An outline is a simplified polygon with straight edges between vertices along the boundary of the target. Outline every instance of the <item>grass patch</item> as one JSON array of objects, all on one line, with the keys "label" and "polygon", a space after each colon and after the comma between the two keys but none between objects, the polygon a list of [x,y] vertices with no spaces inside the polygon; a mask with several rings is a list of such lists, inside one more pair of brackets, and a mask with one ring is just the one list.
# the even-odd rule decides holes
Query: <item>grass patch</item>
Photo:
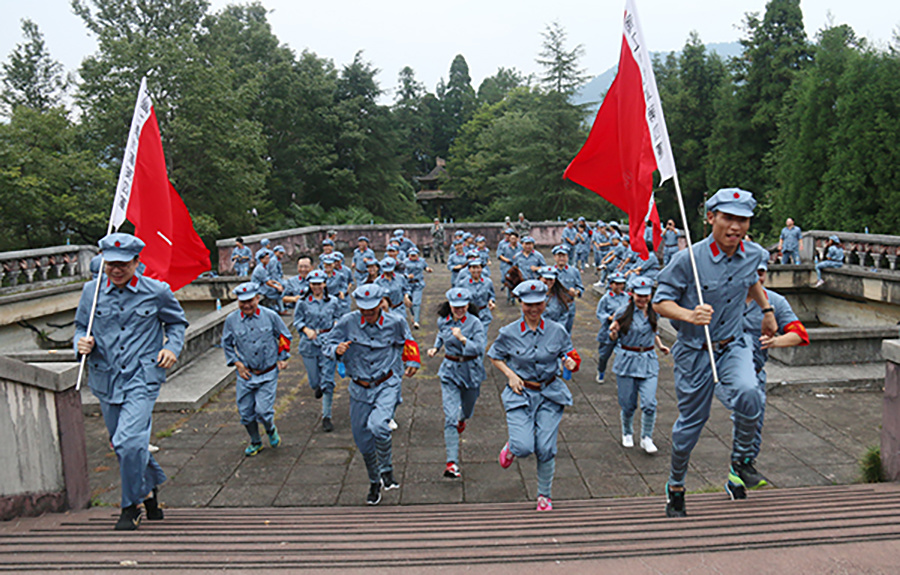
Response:
[{"label": "grass patch", "polygon": [[174,431],[174,430],[170,428],[168,429],[162,430],[156,433],[156,438],[159,439],[171,437],[173,435]]},{"label": "grass patch", "polygon": [[880,451],[880,447],[873,446],[866,449],[859,461],[859,465],[862,481],[866,483],[877,483],[886,481],[882,463]]}]

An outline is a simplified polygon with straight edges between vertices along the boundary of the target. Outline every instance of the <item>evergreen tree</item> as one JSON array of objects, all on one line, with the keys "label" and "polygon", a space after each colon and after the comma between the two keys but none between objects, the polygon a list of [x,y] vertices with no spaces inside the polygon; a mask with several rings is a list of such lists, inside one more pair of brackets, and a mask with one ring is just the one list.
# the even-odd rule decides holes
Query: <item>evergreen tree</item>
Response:
[{"label": "evergreen tree", "polygon": [[0,78],[0,114],[10,117],[17,106],[26,106],[35,110],[45,111],[60,105],[69,85],[69,79],[60,63],[52,59],[45,45],[43,35],[36,24],[25,18],[22,22],[22,30],[25,41],[17,46],[10,54],[8,61],[2,64]]},{"label": "evergreen tree", "polygon": [[541,36],[544,38],[540,57],[535,60],[543,67],[544,72],[540,77],[540,83],[542,87],[549,91],[570,96],[574,94],[584,83],[588,79],[579,63],[580,59],[584,54],[584,46],[580,44],[569,51],[566,46],[567,36],[565,31],[557,21],[547,25]]}]

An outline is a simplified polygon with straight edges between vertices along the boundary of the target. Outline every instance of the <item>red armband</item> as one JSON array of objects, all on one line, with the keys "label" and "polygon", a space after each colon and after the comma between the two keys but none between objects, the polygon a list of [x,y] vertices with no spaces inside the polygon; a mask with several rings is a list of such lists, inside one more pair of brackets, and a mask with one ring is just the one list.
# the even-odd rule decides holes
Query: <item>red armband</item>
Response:
[{"label": "red armband", "polygon": [[285,352],[289,352],[291,347],[291,342],[284,334],[279,334],[278,339],[278,353]]},{"label": "red armband", "polygon": [[413,340],[406,340],[404,346],[402,356],[402,361],[407,362],[414,362],[421,363],[420,351],[417,342]]},{"label": "red armband", "polygon": [[808,346],[810,341],[807,331],[804,325],[798,320],[790,323],[784,326],[783,331],[786,333],[795,333],[799,335],[801,339],[799,346]]},{"label": "red armband", "polygon": [[579,371],[582,360],[576,349],[574,349],[568,353],[567,356],[575,361],[576,365],[571,371],[574,373]]}]

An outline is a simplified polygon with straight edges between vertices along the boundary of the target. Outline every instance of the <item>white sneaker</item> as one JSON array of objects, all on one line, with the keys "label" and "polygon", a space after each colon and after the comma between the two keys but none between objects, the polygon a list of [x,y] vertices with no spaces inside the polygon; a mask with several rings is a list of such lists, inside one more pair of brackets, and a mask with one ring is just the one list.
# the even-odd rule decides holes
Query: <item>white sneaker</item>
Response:
[{"label": "white sneaker", "polygon": [[393,431],[397,429],[398,429],[398,425],[394,419],[393,418],[389,421],[388,425],[390,430]]},{"label": "white sneaker", "polygon": [[656,453],[659,449],[655,445],[651,437],[643,437],[640,441],[640,445],[643,450],[648,454],[652,454]]},{"label": "white sneaker", "polygon": [[160,448],[157,446],[153,444],[148,444],[148,450],[150,453],[154,453],[158,452]]},{"label": "white sneaker", "polygon": [[633,435],[623,435],[622,438],[622,445],[627,448],[630,448],[634,446]]},{"label": "white sneaker", "polygon": [[825,283],[824,280],[818,280],[814,286],[816,288],[820,287]]}]

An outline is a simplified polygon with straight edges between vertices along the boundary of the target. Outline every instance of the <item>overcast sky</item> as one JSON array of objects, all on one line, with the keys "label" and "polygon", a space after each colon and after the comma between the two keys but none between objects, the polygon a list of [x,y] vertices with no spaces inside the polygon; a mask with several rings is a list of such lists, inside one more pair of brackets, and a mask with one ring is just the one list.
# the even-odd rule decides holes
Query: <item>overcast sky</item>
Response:
[{"label": "overcast sky", "polygon": [[[339,66],[349,63],[358,50],[364,50],[364,57],[382,71],[379,78],[382,89],[394,89],[399,70],[408,64],[415,70],[417,78],[432,92],[441,77],[447,78],[450,63],[457,53],[466,56],[475,89],[484,77],[492,75],[501,66],[529,73],[538,71],[535,59],[541,47],[541,33],[551,21],[558,21],[568,33],[570,48],[580,43],[586,48],[582,64],[590,75],[597,75],[616,64],[621,40],[621,21],[625,0],[460,0],[441,2],[414,0],[262,0],[271,13],[269,20],[278,39],[298,52],[307,49],[332,60]],[[746,12],[764,12],[765,0],[742,0],[735,2],[719,0],[636,0],[646,39],[652,51],[680,50],[691,30],[696,30],[705,43],[735,41],[742,36],[739,27]],[[69,0],[0,0],[0,56],[4,61],[21,39],[20,19],[29,17],[41,28],[52,56],[63,63],[68,71],[77,70],[83,58],[96,50],[96,43],[70,9]],[[900,26],[900,0],[802,0],[806,33],[811,36],[827,24],[830,12],[833,24],[850,24],[858,35],[887,46]],[[226,0],[211,0],[213,11],[233,2]]]}]

